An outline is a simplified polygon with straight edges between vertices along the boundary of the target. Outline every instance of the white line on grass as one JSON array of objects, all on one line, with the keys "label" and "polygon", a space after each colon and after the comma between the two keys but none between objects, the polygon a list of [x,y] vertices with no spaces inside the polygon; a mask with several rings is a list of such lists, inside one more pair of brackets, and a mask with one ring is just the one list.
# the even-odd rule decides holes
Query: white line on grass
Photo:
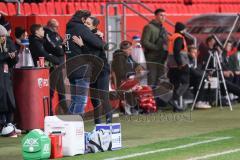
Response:
[{"label": "white line on grass", "polygon": [[233,137],[221,137],[217,138],[203,141],[196,142],[178,146],[176,147],[168,148],[164,148],[156,150],[146,152],[136,153],[124,156],[112,158],[106,159],[104,160],[119,160],[123,159],[132,158],[134,157],[146,155],[160,152],[169,151],[173,150],[186,148],[198,145],[203,144],[219,141],[226,140],[231,138]]},{"label": "white line on grass", "polygon": [[215,157],[227,154],[238,152],[240,151],[240,148],[237,149],[229,150],[228,151],[220,152],[212,154],[204,155],[206,156],[191,158],[187,160],[198,160],[207,159],[213,157]]}]

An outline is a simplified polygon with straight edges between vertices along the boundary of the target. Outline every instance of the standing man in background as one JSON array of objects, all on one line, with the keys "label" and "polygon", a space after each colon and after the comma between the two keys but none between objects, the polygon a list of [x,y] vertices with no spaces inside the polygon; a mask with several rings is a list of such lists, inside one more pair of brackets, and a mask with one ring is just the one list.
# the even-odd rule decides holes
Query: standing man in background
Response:
[{"label": "standing man in background", "polygon": [[175,32],[169,39],[168,54],[167,65],[169,69],[168,74],[170,81],[174,86],[173,95],[172,99],[168,103],[173,106],[173,111],[175,112],[182,111],[184,110],[183,106],[179,105],[179,101],[180,97],[184,95],[184,93],[188,90],[189,86],[189,63],[188,52],[188,48],[184,34],[186,27],[183,23],[177,22],[175,26]]},{"label": "standing man in background", "polygon": [[[50,19],[48,22],[46,27],[44,27],[45,34],[44,35],[45,40],[44,43],[44,47],[48,53],[50,53],[58,58],[60,67],[57,65],[51,66],[50,71],[51,74],[50,79],[50,88],[51,106],[52,104],[52,97],[53,99],[55,89],[57,90],[60,104],[62,110],[63,109],[66,113],[67,109],[65,94],[65,89],[63,73],[63,69],[65,68],[63,65],[65,61],[63,44],[63,40],[61,36],[59,35],[58,30],[59,26],[59,22],[55,19]],[[54,72],[52,71],[55,70]]]},{"label": "standing man in background", "polygon": [[155,14],[155,19],[154,19],[148,24],[144,27],[142,35],[142,45],[144,49],[144,52],[147,64],[147,69],[149,70],[148,79],[148,85],[151,85],[153,88],[157,86],[158,81],[161,75],[164,74],[164,69],[163,65],[167,57],[167,40],[168,42],[167,36],[167,32],[163,25],[163,24],[165,20],[165,10],[161,9],[157,9],[154,14]]}]

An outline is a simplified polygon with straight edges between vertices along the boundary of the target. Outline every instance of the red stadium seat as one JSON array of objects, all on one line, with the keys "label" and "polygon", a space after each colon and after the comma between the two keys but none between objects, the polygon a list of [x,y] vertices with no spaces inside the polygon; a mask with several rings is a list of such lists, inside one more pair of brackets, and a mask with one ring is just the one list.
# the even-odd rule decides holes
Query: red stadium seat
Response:
[{"label": "red stadium seat", "polygon": [[67,14],[74,14],[75,12],[75,7],[73,2],[68,2],[67,5]]},{"label": "red stadium seat", "polygon": [[75,2],[75,9],[78,10],[82,9],[81,3],[79,2]]},{"label": "red stadium seat", "polygon": [[16,8],[15,4],[11,3],[7,3],[8,13],[8,15],[16,15]]},{"label": "red stadium seat", "polygon": [[40,12],[39,13],[39,8],[37,4],[35,3],[30,3],[31,8],[32,10],[32,14],[34,14],[38,15]]},{"label": "red stadium seat", "polygon": [[31,8],[29,3],[23,3],[23,7],[24,9],[25,15],[31,15],[32,13]]},{"label": "red stadium seat", "polygon": [[81,9],[88,10],[88,6],[87,3],[83,2],[77,2],[75,3],[80,3],[81,7]]},{"label": "red stadium seat", "polygon": [[50,2],[49,2],[47,3],[46,4],[47,14],[50,15],[54,15],[55,14],[55,10],[54,3]]},{"label": "red stadium seat", "polygon": [[40,3],[38,4],[39,8],[39,13],[42,14],[46,15],[47,13],[46,7],[45,3]]},{"label": "red stadium seat", "polygon": [[62,7],[62,3],[65,3],[63,2],[56,2],[54,3],[55,9],[55,14],[59,15],[63,14]]},{"label": "red stadium seat", "polygon": [[67,2],[61,2],[62,13],[65,14],[67,14],[67,8],[66,5],[67,7]]},{"label": "red stadium seat", "polygon": [[0,2],[0,11],[4,13],[3,14],[9,15],[8,14],[8,10],[6,4],[2,2]]}]

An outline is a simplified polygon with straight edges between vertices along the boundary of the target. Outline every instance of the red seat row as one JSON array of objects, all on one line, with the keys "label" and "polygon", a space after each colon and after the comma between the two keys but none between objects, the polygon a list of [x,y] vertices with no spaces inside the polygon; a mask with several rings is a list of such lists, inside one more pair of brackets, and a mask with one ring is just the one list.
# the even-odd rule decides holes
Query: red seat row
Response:
[{"label": "red seat row", "polygon": [[[87,9],[91,11],[93,15],[94,14],[101,14],[101,3],[97,3],[93,2],[92,3],[68,2],[49,2],[45,3],[22,3],[20,7],[21,9],[21,14],[24,15],[34,15],[32,14],[41,15],[53,15],[58,14],[56,15],[69,14],[73,14],[76,10],[83,9]],[[8,15],[16,15],[17,11],[17,5],[13,3],[6,3],[0,2],[0,11],[5,13]]]},{"label": "red seat row", "polygon": [[[31,14],[39,15],[54,15],[73,14],[77,10],[82,9],[86,9],[91,11],[93,15],[105,13],[105,10],[102,9],[105,7],[105,3],[101,3],[93,2],[89,3],[77,2],[49,2],[45,3],[25,3],[21,4],[21,15],[33,15]],[[146,5],[153,11],[158,8],[164,8],[168,14],[189,14],[210,13],[219,13],[223,12],[230,13],[239,13],[240,4],[195,4],[191,5],[177,4],[168,4],[154,3]],[[13,3],[5,3],[1,2],[0,5],[0,11],[5,13],[9,15],[16,15],[16,10],[17,6]],[[150,14],[151,12],[138,5],[134,4],[129,4],[130,8],[132,8],[138,12],[145,14]],[[109,9],[111,15],[117,12],[116,14],[122,14],[122,5],[115,5],[115,10],[113,6],[110,6]],[[134,12],[127,8],[126,11],[127,14],[133,14]]]}]

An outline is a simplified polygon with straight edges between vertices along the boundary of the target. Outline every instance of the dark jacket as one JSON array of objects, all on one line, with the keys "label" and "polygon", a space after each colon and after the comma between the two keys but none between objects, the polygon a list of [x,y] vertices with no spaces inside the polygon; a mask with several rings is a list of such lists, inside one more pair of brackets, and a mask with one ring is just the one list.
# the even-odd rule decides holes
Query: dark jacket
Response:
[{"label": "dark jacket", "polygon": [[164,63],[167,57],[167,44],[168,40],[167,36],[167,32],[165,28],[155,20],[152,20],[149,24],[144,27],[142,35],[142,40],[141,40],[145,55],[147,61],[154,62]]},{"label": "dark jacket", "polygon": [[[82,38],[84,45],[88,46],[89,48],[102,49],[104,46],[104,44],[102,40],[98,38],[95,34],[91,32],[91,30],[84,25],[80,20],[79,18],[75,17],[74,17],[67,23],[66,32],[67,41],[65,49],[66,49],[66,53],[67,61],[80,55],[89,55],[89,53],[88,52],[84,52],[83,47],[81,47],[72,40],[72,38],[75,34],[75,36],[79,36]],[[89,74],[85,74],[83,75],[89,67],[80,67],[80,63],[79,65],[72,64],[67,62],[66,67],[67,65],[67,72],[69,79],[72,79],[81,78],[85,76],[89,76],[90,72],[87,73]],[[74,68],[74,70],[72,70],[72,65],[76,66],[79,69]],[[91,62],[87,61],[85,62],[86,66]],[[95,52],[90,53],[94,55],[97,53]]]},{"label": "dark jacket", "polygon": [[[88,46],[88,44],[87,44],[83,46],[83,49],[85,53],[93,54],[97,56],[103,61],[104,65],[102,70],[103,72],[107,72],[110,73],[110,67],[107,60],[106,54],[104,48],[101,48],[101,49]],[[97,31],[98,30],[94,30],[91,32],[95,34]],[[104,42],[101,37],[100,38],[97,34],[97,36],[100,40]]]},{"label": "dark jacket", "polygon": [[45,39],[44,43],[44,47],[48,53],[50,53],[58,58],[61,64],[64,63],[64,49],[62,43],[63,45],[63,40],[60,35],[56,32],[55,32],[48,28],[44,28],[45,34],[44,39]]},{"label": "dark jacket", "polygon": [[229,68],[233,71],[240,71],[240,62],[238,58],[238,56],[240,53],[239,51],[235,53],[229,57]]},{"label": "dark jacket", "polygon": [[134,75],[136,74],[135,69],[140,65],[134,61],[131,56],[127,56],[122,50],[118,50],[114,52],[112,64],[112,69],[114,72],[116,76],[117,83],[117,87],[119,87],[120,86],[122,81],[126,80],[129,76]]},{"label": "dark jacket", "polygon": [[9,50],[6,52],[1,52],[0,50],[0,112],[7,112],[12,110],[16,108],[15,101],[13,91],[12,84],[10,76],[10,73],[6,74],[5,72],[4,74],[4,69],[3,67],[4,63],[8,64],[10,70],[15,64],[16,64],[18,60],[17,56],[13,59],[10,58],[8,54],[9,52],[13,52],[16,51],[15,46],[11,39],[9,37],[7,38],[6,47]]},{"label": "dark jacket", "polygon": [[55,65],[59,65],[60,63],[59,59],[56,56],[52,55],[52,53],[47,52],[45,48],[44,47],[44,39],[42,39],[34,35],[31,35],[29,38],[29,48],[32,55],[33,61],[35,65],[36,66],[37,66],[37,62],[39,59],[39,57],[45,57],[45,60],[49,61],[49,62],[54,64]]}]

